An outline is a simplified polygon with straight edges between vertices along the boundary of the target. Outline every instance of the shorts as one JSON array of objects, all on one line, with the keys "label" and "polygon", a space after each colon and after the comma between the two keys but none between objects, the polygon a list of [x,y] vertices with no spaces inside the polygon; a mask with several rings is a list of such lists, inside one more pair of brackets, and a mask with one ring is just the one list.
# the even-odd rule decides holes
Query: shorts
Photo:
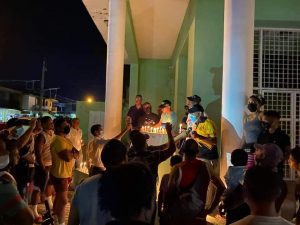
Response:
[{"label": "shorts", "polygon": [[70,178],[60,178],[54,177],[50,172],[50,176],[51,184],[54,186],[55,192],[64,192],[68,191],[69,186],[72,180],[71,176]]},{"label": "shorts", "polygon": [[45,190],[49,180],[49,169],[45,169],[45,170],[41,167],[37,165],[36,165],[35,169],[34,184],[37,188],[38,187],[41,192],[44,193]]}]

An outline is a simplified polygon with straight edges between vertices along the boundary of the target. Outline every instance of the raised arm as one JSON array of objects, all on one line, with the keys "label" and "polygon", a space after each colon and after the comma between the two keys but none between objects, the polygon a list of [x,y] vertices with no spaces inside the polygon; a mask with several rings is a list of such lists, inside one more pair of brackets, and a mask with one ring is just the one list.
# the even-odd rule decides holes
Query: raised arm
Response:
[{"label": "raised arm", "polygon": [[160,157],[159,156],[159,161],[162,162],[169,158],[169,157],[173,155],[176,150],[176,147],[172,133],[172,125],[170,123],[166,123],[166,129],[168,137],[168,148],[165,150],[163,150],[159,151]]},{"label": "raised arm", "polygon": [[24,147],[26,145],[30,138],[36,125],[37,120],[34,118],[30,121],[29,128],[22,136],[17,139],[17,148],[20,149]]}]

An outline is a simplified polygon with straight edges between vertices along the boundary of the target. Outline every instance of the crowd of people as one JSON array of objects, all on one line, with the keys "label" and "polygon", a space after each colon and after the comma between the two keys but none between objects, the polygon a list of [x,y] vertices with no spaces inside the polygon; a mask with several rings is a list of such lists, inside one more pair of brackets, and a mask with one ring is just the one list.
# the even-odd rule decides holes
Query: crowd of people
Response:
[{"label": "crowd of people", "polygon": [[[290,167],[295,170],[300,178],[300,147],[291,149],[290,138],[280,127],[280,113],[275,111],[260,111],[265,102],[261,96],[254,95],[249,98],[245,113],[243,137],[240,146],[231,152],[231,164],[224,178],[224,185],[219,176],[219,155],[217,146],[217,132],[215,123],[205,112],[199,96],[195,95],[187,97],[187,104],[179,127],[177,115],[172,109],[172,102],[164,99],[159,106],[157,114],[153,113],[151,103],[143,102],[142,95],[137,95],[133,106],[128,111],[125,128],[117,136],[104,140],[102,124],[95,124],[89,129],[93,139],[84,145],[79,119],[58,118],[54,120],[48,116],[37,119],[12,119],[7,122],[5,129],[0,131],[0,224],[65,224],[66,208],[69,200],[68,195],[74,172],[82,164],[83,158],[86,158],[89,176],[77,186],[71,203],[68,225],[154,225],[158,220],[161,225],[186,225],[207,224],[206,219],[207,215],[217,210],[226,220],[226,224],[242,225],[279,224],[292,224],[278,215],[289,190],[284,179],[284,161],[288,161]],[[140,129],[144,126],[165,127],[168,142],[155,146],[148,145],[149,136]],[[170,158],[171,171],[161,178],[160,187],[157,187],[159,176],[158,169],[160,164]],[[45,203],[47,211],[43,216],[38,210],[39,203]],[[300,181],[296,179],[296,200],[300,199]],[[295,214],[295,223],[300,225],[300,215],[299,210]],[[129,132],[129,143],[122,142],[122,138]],[[86,148],[86,157],[82,152]]]}]

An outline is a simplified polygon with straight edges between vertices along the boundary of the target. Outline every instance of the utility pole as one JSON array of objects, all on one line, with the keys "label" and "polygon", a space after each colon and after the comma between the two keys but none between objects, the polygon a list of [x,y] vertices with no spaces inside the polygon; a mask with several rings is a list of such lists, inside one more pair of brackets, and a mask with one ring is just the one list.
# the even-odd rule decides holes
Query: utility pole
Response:
[{"label": "utility pole", "polygon": [[46,59],[44,59],[43,62],[42,73],[41,80],[40,95],[39,109],[39,113],[41,117],[43,114],[43,108],[42,110],[43,105],[44,91],[45,75],[47,70]]}]

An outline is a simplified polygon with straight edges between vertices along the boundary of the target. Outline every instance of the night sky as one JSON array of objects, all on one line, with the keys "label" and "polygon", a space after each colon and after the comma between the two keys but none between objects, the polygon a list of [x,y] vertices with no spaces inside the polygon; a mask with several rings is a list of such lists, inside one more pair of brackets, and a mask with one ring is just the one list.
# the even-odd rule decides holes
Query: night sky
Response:
[{"label": "night sky", "polygon": [[47,59],[48,69],[46,76],[45,88],[60,87],[61,89],[58,94],[75,100],[84,100],[87,95],[92,95],[97,100],[104,100],[105,91],[106,45],[84,6],[82,2],[78,0],[39,0],[35,1],[29,0],[0,0],[0,79],[20,79],[25,80],[40,79],[41,75],[42,63],[44,57]]}]

